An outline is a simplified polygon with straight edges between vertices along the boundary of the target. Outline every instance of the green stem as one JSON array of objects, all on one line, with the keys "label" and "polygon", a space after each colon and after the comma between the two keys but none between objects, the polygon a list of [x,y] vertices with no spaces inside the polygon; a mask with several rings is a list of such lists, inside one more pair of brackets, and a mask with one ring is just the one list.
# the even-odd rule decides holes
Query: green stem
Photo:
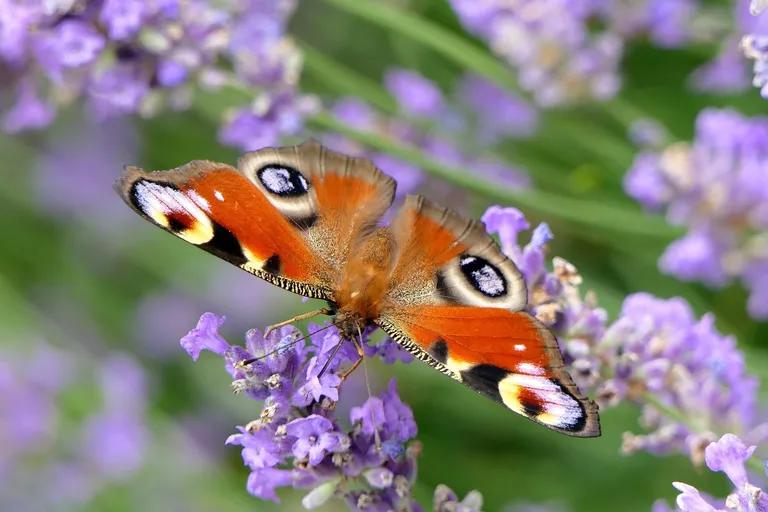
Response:
[{"label": "green stem", "polygon": [[364,100],[387,114],[394,115],[398,114],[398,107],[396,102],[379,83],[361,74],[341,63],[329,57],[306,42],[299,42],[304,58],[304,70],[310,73],[338,94],[347,94],[354,95]]},{"label": "green stem", "polygon": [[385,152],[413,163],[429,173],[463,188],[495,200],[518,205],[544,215],[583,225],[591,229],[595,228],[626,236],[670,239],[679,234],[679,230],[670,226],[661,218],[589,201],[584,201],[546,192],[529,190],[524,192],[516,191],[481,179],[463,169],[445,165],[432,160],[416,147],[397,142],[374,133],[359,131],[323,111],[308,121],[319,128],[337,132],[377,150]]},{"label": "green stem", "polygon": [[490,55],[483,49],[465,38],[410,12],[390,6],[386,3],[369,0],[324,0],[328,3],[343,11],[365,19],[374,24],[403,35],[432,49],[452,61],[463,70],[468,70],[485,77],[502,87],[510,90],[519,91],[516,79],[507,66]]},{"label": "green stem", "polygon": [[[666,416],[698,433],[708,432],[709,430],[700,425],[696,425],[681,411],[676,408],[663,403],[650,393],[645,393],[643,396],[646,401],[660,412]],[[747,460],[747,466],[754,471],[762,475],[765,470],[762,463],[754,457]]]}]

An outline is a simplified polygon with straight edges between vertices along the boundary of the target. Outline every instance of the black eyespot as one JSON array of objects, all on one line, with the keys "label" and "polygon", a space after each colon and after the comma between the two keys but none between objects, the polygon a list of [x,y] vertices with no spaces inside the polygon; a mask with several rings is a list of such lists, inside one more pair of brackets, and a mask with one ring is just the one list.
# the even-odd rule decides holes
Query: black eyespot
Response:
[{"label": "black eyespot", "polygon": [[261,168],[257,173],[258,178],[267,190],[281,197],[288,197],[304,195],[308,192],[309,184],[305,177],[298,171],[292,167],[279,165],[268,165]]},{"label": "black eyespot", "polygon": [[485,295],[493,298],[503,296],[507,294],[507,284],[502,272],[488,261],[478,256],[462,255],[459,261],[460,268],[467,280],[476,290]]}]

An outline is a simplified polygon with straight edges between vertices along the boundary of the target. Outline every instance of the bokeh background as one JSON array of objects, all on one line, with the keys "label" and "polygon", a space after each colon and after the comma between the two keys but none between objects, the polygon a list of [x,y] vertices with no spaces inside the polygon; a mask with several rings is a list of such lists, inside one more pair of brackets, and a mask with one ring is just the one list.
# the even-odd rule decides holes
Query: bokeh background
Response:
[{"label": "bokeh background", "polygon": [[[616,51],[615,83],[604,77],[602,98],[579,92],[584,83],[563,81],[561,95],[521,83],[517,68],[495,54],[482,30],[473,30],[445,0],[367,1],[302,1],[283,26],[252,26],[296,45],[258,58],[292,63],[296,88],[308,112],[274,132],[247,120],[233,123],[231,109],[252,99],[249,89],[201,87],[189,77],[196,96],[156,109],[120,116],[100,115],[84,93],[58,94],[56,118],[35,130],[19,130],[7,121],[0,142],[0,233],[0,506],[4,510],[180,510],[191,511],[300,510],[301,491],[284,491],[279,505],[259,501],[245,493],[246,472],[237,449],[223,445],[227,436],[259,412],[253,401],[232,394],[220,358],[205,355],[194,364],[178,344],[204,310],[226,315],[225,335],[235,343],[249,327],[261,327],[314,307],[147,225],[124,206],[110,187],[125,163],[163,170],[196,158],[233,162],[245,147],[317,138],[338,149],[375,154],[384,171],[396,175],[401,185],[477,218],[493,203],[521,207],[533,225],[546,221],[556,235],[548,250],[571,261],[613,319],[627,294],[642,290],[662,297],[685,296],[697,314],[713,311],[718,329],[737,338],[751,372],[759,377],[768,374],[767,323],[749,315],[745,287],[735,279],[718,288],[680,280],[659,270],[658,261],[666,246],[685,232],[659,215],[646,211],[624,191],[623,180],[640,149],[693,139],[697,114],[706,107],[729,107],[751,117],[765,112],[767,103],[750,84],[750,65],[735,41],[745,33],[746,2],[690,2],[682,14],[663,11],[660,20],[688,27],[679,38],[656,37],[653,22],[621,33],[618,23],[654,2],[615,1],[614,25],[593,15],[583,29],[594,35],[613,31],[623,47]],[[418,364],[386,366],[372,362],[373,387],[380,389],[394,374],[403,399],[413,407],[423,447],[415,496],[428,507],[436,484],[446,483],[461,495],[474,488],[483,492],[486,510],[514,510],[528,503],[568,511],[649,510],[655,499],[674,499],[673,481],[684,481],[722,496],[727,490],[726,479],[696,467],[683,455],[621,454],[623,432],[638,429],[638,409],[629,403],[602,412],[603,437],[585,440],[567,438],[539,428]],[[481,92],[462,104],[461,85],[467,73],[483,74],[505,84],[519,101],[502,114],[511,124],[485,134]],[[44,73],[13,65],[7,55],[2,69],[6,110],[24,73],[57,88]],[[395,70],[409,70],[429,79],[444,93],[441,102],[450,115],[431,118],[430,96]],[[719,56],[732,61],[722,75],[734,83],[706,83],[701,70]],[[360,380],[352,380],[342,392],[358,402],[367,397]],[[566,3],[548,13],[544,23],[561,24]],[[49,16],[62,16],[82,2],[65,2]],[[14,2],[0,2],[0,18],[11,14]],[[441,166],[461,172],[441,176]],[[221,119],[229,111],[229,121],[222,130]],[[482,157],[495,162],[481,169]],[[24,27],[31,34],[46,27]],[[410,94],[416,105],[402,104]],[[417,152],[403,151],[403,141]]]}]

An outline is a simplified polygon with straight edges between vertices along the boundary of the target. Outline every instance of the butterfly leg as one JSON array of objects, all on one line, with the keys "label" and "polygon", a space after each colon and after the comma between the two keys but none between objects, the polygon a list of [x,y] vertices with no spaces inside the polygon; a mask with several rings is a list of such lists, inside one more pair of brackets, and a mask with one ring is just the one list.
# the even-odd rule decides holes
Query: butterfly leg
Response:
[{"label": "butterfly leg", "polygon": [[356,338],[352,338],[352,342],[354,343],[358,355],[358,359],[346,370],[340,374],[342,382],[346,380],[346,379],[354,370],[358,368],[363,361],[364,357],[364,353],[363,346],[360,340]]},{"label": "butterfly leg", "polygon": [[264,333],[265,338],[273,331],[278,328],[291,324],[297,321],[304,320],[317,316],[322,315],[326,315],[330,314],[330,310],[327,308],[320,308],[320,309],[307,312],[297,315],[289,319],[271,325],[267,327]]}]

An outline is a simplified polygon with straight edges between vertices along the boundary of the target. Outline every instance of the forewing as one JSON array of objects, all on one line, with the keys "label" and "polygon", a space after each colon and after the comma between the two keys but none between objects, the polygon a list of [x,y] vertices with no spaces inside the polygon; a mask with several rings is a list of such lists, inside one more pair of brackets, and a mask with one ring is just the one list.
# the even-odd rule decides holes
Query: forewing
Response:
[{"label": "forewing", "polygon": [[117,185],[118,192],[129,206],[156,225],[272,283],[305,296],[333,300],[336,282],[354,242],[368,233],[391,203],[395,189],[394,181],[382,173],[368,160],[352,158],[326,149],[315,142],[311,141],[299,146],[266,149],[245,154],[238,163],[239,169],[220,163],[199,160],[168,171],[146,172],[135,167],[127,167]]},{"label": "forewing", "polygon": [[327,299],[331,297],[331,292],[324,279],[325,269],[298,227],[275,208],[262,193],[234,168],[225,164],[206,161],[192,161],[184,166],[168,171],[147,172],[135,167],[126,167],[116,188],[126,203],[147,220],[167,231],[268,281],[305,296]]}]

